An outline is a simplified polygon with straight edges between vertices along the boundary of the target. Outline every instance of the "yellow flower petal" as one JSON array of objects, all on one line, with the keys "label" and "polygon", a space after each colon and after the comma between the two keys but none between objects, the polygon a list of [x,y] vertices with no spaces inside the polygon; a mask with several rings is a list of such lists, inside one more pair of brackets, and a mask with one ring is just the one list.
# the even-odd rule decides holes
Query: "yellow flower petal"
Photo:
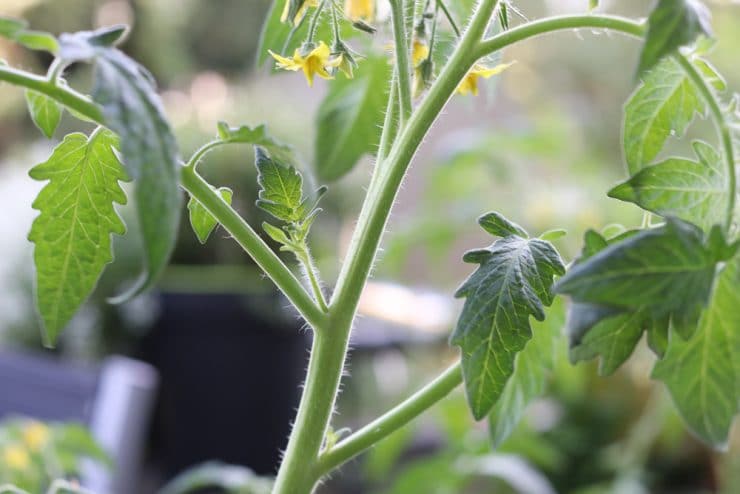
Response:
[{"label": "yellow flower petal", "polygon": [[344,11],[348,18],[353,21],[361,20],[372,21],[375,13],[375,0],[345,0],[345,6]]},{"label": "yellow flower petal", "polygon": [[483,66],[477,65],[470,71],[479,76],[487,79],[493,76],[501,73],[507,69],[516,62],[509,63],[499,64],[491,68],[487,68]]},{"label": "yellow flower petal", "polygon": [[414,39],[412,49],[412,63],[414,67],[418,65],[429,56],[429,47],[426,43],[421,41],[417,39]]}]

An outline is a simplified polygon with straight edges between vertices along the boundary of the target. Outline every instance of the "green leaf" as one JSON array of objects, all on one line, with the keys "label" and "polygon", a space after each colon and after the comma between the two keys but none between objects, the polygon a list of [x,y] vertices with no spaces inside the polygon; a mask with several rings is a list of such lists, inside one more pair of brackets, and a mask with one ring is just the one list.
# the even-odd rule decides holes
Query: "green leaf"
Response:
[{"label": "green leaf", "polygon": [[28,23],[22,19],[18,19],[0,16],[0,36],[9,39],[14,40],[16,35],[20,32],[24,30],[28,27]]},{"label": "green leaf", "polygon": [[699,71],[704,79],[718,92],[723,92],[728,88],[724,78],[710,62],[702,58],[696,57],[692,57],[691,61],[693,64]]},{"label": "green leaf", "polygon": [[263,222],[262,225],[263,228],[270,238],[279,243],[286,246],[290,245],[292,243],[285,232],[281,229],[277,227],[266,222]]},{"label": "green leaf", "polygon": [[599,6],[599,0],[589,0],[589,11],[593,11],[595,9]]},{"label": "green leaf", "polygon": [[561,338],[561,332],[564,321],[563,301],[556,301],[551,308],[546,311],[545,321],[536,321],[532,323],[533,337],[516,357],[514,371],[506,384],[503,392],[491,411],[489,415],[489,424],[492,443],[494,448],[498,448],[510,435],[515,429],[528,405],[545,391],[546,383],[555,361],[556,347]]},{"label": "green leaf", "polygon": [[180,162],[176,141],[166,118],[151,75],[142,67],[123,53],[109,45],[119,40],[122,35],[119,26],[91,32],[60,35],[60,56],[68,62],[82,60],[94,62],[96,67],[93,100],[101,105],[106,125],[120,136],[123,163],[135,182],[135,199],[145,254],[145,271],[138,282],[128,291],[112,300],[116,302],[124,301],[151,287],[167,265],[177,237],[181,211],[182,196],[178,187]]},{"label": "green leaf", "polygon": [[93,290],[105,265],[112,260],[111,245],[111,233],[124,234],[125,228],[112,203],[126,204],[126,197],[118,182],[128,179],[114,151],[117,144],[117,138],[109,131],[98,130],[88,138],[80,133],[70,134],[57,146],[49,160],[33,168],[29,173],[34,180],[49,180],[32,205],[41,212],[33,224],[29,238],[35,245],[36,285],[37,304],[45,329],[45,344],[53,344],[58,334]]},{"label": "green leaf", "polygon": [[48,139],[52,137],[61,119],[63,109],[56,101],[40,93],[28,89],[25,93],[27,105],[34,123]]},{"label": "green leaf", "polygon": [[671,336],[665,357],[656,363],[652,376],[665,382],[677,408],[692,430],[703,439],[714,446],[722,447],[726,445],[733,418],[740,408],[740,309],[740,257],[736,257],[725,265],[719,276],[710,304],[703,313],[696,334],[688,341]]},{"label": "green leaf", "polygon": [[654,159],[663,147],[669,136],[681,137],[697,113],[702,115],[705,111],[705,104],[701,96],[680,65],[672,59],[665,59],[644,76],[643,83],[630,98],[626,104],[623,131],[623,140],[625,157],[630,175],[635,174]]},{"label": "green leaf", "polygon": [[[608,317],[599,321],[585,333],[582,339],[570,347],[570,358],[572,362],[587,360],[600,356],[599,375],[608,376],[617,370],[629,357],[633,352],[642,335],[646,319],[646,310],[642,309],[631,313],[622,313]],[[573,304],[578,307],[583,304]]]},{"label": "green leaf", "polygon": [[292,147],[276,140],[269,134],[265,125],[260,125],[256,127],[252,128],[248,126],[231,127],[225,122],[218,122],[218,133],[219,137],[223,142],[234,143],[241,143],[250,144],[264,148],[270,155],[279,160],[289,164],[295,163],[295,158]]},{"label": "green leaf", "polygon": [[707,231],[714,225],[722,222],[727,206],[728,198],[724,165],[720,155],[708,144],[697,140],[693,145],[698,161],[679,158],[671,158],[655,165],[645,167],[627,181],[610,190],[609,196],[624,201],[633,202],[642,208],[663,216],[672,215],[693,223]]},{"label": "green leaf", "polygon": [[[204,206],[193,197],[191,197],[188,203],[189,217],[191,226],[201,244],[205,244],[211,233],[218,223],[218,222]],[[217,190],[222,198],[227,204],[231,205],[233,195],[233,191],[226,187],[222,187]]]},{"label": "green leaf", "polygon": [[270,157],[262,147],[255,147],[255,162],[258,172],[258,183],[261,188],[256,205],[278,219],[288,223],[300,221],[305,217],[305,210],[302,186],[303,182],[302,177],[293,166],[287,166],[277,160]]},{"label": "green leaf", "polygon": [[55,54],[58,52],[59,46],[55,37],[49,33],[45,32],[28,30],[28,23],[24,20],[5,17],[0,16],[0,36],[16,42],[32,50],[46,51]]},{"label": "green leaf", "polygon": [[363,155],[375,152],[379,142],[388,95],[389,66],[386,57],[371,56],[361,62],[354,79],[339,78],[330,85],[328,94],[319,107],[317,118],[317,131],[315,147],[315,159],[316,173],[321,180],[330,181],[339,179],[353,168]]},{"label": "green leaf", "polygon": [[581,263],[574,265],[564,277],[559,280],[555,287],[556,292],[570,295],[574,301],[605,306],[625,311],[639,310],[644,307],[649,307],[651,317],[658,319],[671,315],[674,328],[687,338],[695,327],[701,309],[708,300],[715,275],[717,263],[727,259],[727,255],[737,248],[737,244],[723,252],[705,245],[702,231],[690,224],[674,218],[668,218],[666,226],[642,231],[610,246]]},{"label": "green leaf", "polygon": [[478,221],[480,225],[485,231],[494,236],[503,237],[514,235],[524,238],[528,238],[528,234],[522,227],[515,223],[510,221],[497,212],[491,212],[480,217]]},{"label": "green leaf", "polygon": [[[461,347],[463,372],[469,404],[475,418],[480,420],[489,412],[501,395],[514,369],[514,358],[523,348],[532,335],[529,319],[530,314],[538,320],[544,320],[544,306],[552,303],[551,285],[554,275],[564,273],[564,266],[555,248],[548,242],[538,239],[526,239],[516,235],[509,235],[494,242],[489,248],[472,251],[463,256],[465,261],[479,263],[479,267],[457,291],[455,297],[467,297],[450,342]],[[481,218],[482,222],[488,215]]]},{"label": "green leaf", "polygon": [[45,51],[55,55],[59,50],[59,45],[57,39],[49,33],[38,31],[23,30],[15,34],[15,40],[16,42],[32,50],[41,51]]},{"label": "green leaf", "polygon": [[638,66],[638,74],[641,74],[655,66],[663,58],[676,52],[679,48],[691,44],[702,34],[711,38],[710,11],[698,0],[659,0],[657,5],[650,14],[648,21],[648,30]]}]

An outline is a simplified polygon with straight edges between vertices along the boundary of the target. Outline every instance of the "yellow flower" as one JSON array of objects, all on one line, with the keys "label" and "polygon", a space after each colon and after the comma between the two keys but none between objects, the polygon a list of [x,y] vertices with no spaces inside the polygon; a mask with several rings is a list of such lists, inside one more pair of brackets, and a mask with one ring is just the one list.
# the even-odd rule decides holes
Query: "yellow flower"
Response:
[{"label": "yellow flower", "polygon": [[428,58],[429,54],[429,47],[427,43],[417,38],[413,39],[412,52],[412,63],[413,67],[417,67],[421,62]]},{"label": "yellow flower", "polygon": [[458,86],[457,92],[463,95],[471,94],[474,95],[478,95],[478,79],[481,78],[487,79],[502,72],[512,65],[514,63],[509,63],[507,64],[500,64],[492,68],[488,68],[482,65],[477,64],[471,69]]},{"label": "yellow flower", "polygon": [[319,0],[285,0],[285,5],[280,18],[281,22],[286,22],[291,14],[291,12],[294,12],[292,16],[292,21],[295,26],[299,24],[308,8],[313,7],[318,7],[319,3]]},{"label": "yellow flower", "polygon": [[12,470],[25,470],[30,464],[30,458],[26,450],[22,446],[16,445],[10,445],[3,450],[2,458],[4,465]]},{"label": "yellow flower", "polygon": [[361,20],[370,21],[374,20],[375,10],[375,0],[345,0],[345,5],[344,10],[346,15],[350,20],[355,21]]},{"label": "yellow flower", "polygon": [[296,71],[302,70],[308,82],[309,86],[313,85],[314,76],[317,75],[322,78],[329,79],[333,78],[326,69],[339,66],[342,60],[337,57],[332,58],[330,48],[323,41],[319,43],[320,44],[305,55],[306,50],[295,49],[293,57],[283,57],[269,50],[270,55],[277,61],[277,66],[285,70]]},{"label": "yellow flower", "polygon": [[48,441],[50,434],[48,427],[40,422],[34,421],[25,427],[22,433],[24,444],[32,451],[39,451]]}]

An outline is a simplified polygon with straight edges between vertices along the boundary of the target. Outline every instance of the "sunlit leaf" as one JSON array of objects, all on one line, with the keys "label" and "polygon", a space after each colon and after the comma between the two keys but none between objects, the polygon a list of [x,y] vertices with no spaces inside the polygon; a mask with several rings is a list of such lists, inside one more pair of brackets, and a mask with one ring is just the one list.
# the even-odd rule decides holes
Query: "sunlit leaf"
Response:
[{"label": "sunlit leaf", "polygon": [[34,123],[48,139],[52,137],[61,119],[62,113],[62,107],[54,100],[38,92],[27,90],[25,93],[28,109]]},{"label": "sunlit leaf", "polygon": [[113,207],[114,202],[124,204],[127,200],[118,182],[128,179],[113,149],[118,145],[114,134],[99,129],[88,138],[80,133],[70,134],[57,146],[49,160],[33,168],[29,174],[36,180],[49,180],[32,206],[41,212],[34,222],[28,238],[35,244],[36,285],[37,305],[44,324],[46,344],[52,344],[59,333],[93,290],[106,264],[112,260],[111,233],[123,234],[126,228]]},{"label": "sunlit leaf", "polygon": [[[191,197],[188,203],[189,217],[191,226],[201,244],[205,244],[211,233],[218,223],[218,222],[202,204],[192,197]],[[222,187],[217,190],[222,198],[227,204],[231,204],[233,195],[233,191],[226,187]]]}]

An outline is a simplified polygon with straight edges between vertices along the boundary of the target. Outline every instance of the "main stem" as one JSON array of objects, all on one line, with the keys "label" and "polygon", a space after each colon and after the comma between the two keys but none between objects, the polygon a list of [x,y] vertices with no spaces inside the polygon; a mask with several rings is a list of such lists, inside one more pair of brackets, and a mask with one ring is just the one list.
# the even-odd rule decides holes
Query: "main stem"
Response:
[{"label": "main stem", "polygon": [[376,186],[370,189],[363,206],[350,248],[329,307],[329,317],[325,328],[315,336],[306,382],[294,427],[273,490],[273,494],[299,494],[312,492],[323,473],[316,462],[330,422],[346,358],[347,345],[359,298],[374,260],[392,206],[405,173],[424,136],[474,62],[474,49],[484,34],[498,0],[482,0],[466,32],[437,80],[416,111],[411,116],[392,148],[385,165],[376,167],[374,173],[381,174]]}]

